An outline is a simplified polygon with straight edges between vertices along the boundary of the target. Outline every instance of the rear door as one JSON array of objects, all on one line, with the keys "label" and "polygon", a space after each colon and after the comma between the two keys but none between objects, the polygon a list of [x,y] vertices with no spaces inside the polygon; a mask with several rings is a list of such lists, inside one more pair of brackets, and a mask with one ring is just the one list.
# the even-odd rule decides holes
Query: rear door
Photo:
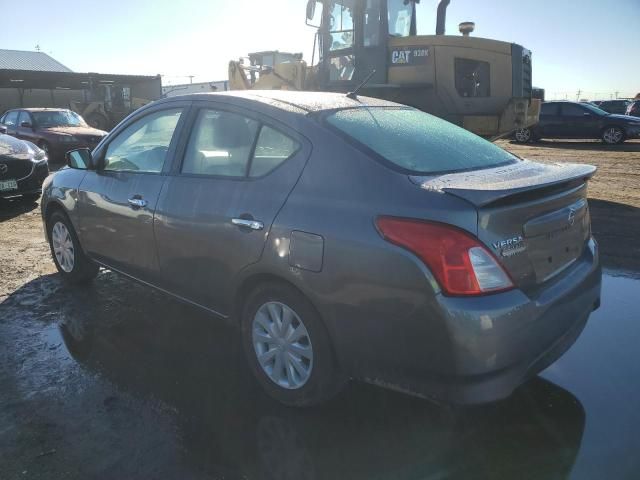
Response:
[{"label": "rear door", "polygon": [[234,108],[224,104],[207,103],[195,108],[187,127],[190,134],[184,141],[183,153],[176,163],[161,193],[156,211],[155,230],[163,284],[168,289],[184,297],[221,313],[227,313],[230,308],[230,286],[239,271],[260,259],[271,224],[302,172],[310,151],[310,143],[297,132],[270,118],[246,110]]},{"label": "rear door", "polygon": [[153,218],[159,193],[166,178],[166,170],[174,153],[177,135],[189,106],[188,102],[171,102],[146,111],[120,127],[96,155],[100,165],[97,170],[87,172],[78,190],[79,220],[79,230],[83,246],[89,254],[101,262],[142,280],[155,283],[159,270],[153,228]]}]

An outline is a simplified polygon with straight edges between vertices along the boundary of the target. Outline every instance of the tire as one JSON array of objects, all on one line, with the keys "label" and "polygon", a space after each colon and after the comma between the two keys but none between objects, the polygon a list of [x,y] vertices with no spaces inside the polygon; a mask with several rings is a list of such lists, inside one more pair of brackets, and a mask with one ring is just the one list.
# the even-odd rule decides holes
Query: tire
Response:
[{"label": "tire", "polygon": [[[283,283],[270,283],[257,286],[246,298],[241,318],[242,342],[249,367],[266,393],[277,401],[288,406],[303,407],[317,405],[327,401],[339,393],[346,384],[346,377],[340,372],[327,331],[319,315],[313,306],[300,292]],[[278,317],[286,322],[289,318],[288,335],[280,335],[277,329],[283,326],[277,321]],[[266,353],[266,359],[262,365],[258,359],[259,352]],[[285,309],[290,309],[288,315]]]},{"label": "tire", "polygon": [[514,137],[517,143],[528,143],[532,141],[533,139],[533,134],[530,128],[520,128],[515,130]]},{"label": "tire", "polygon": [[77,284],[86,283],[95,278],[99,270],[99,266],[89,259],[83,252],[76,234],[68,218],[64,213],[57,211],[52,214],[47,223],[47,227],[50,247],[52,256],[57,269],[63,280],[73,284]]},{"label": "tire", "polygon": [[603,129],[601,136],[602,142],[609,145],[614,145],[623,143],[626,139],[626,135],[624,131],[621,127],[615,126],[608,126]]}]

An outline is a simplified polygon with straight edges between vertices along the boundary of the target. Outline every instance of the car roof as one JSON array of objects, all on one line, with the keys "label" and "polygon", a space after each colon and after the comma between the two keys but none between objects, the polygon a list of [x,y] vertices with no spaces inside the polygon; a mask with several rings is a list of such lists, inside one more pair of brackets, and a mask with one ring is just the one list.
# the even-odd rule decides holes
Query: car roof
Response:
[{"label": "car roof", "polygon": [[323,92],[313,92],[282,90],[251,90],[247,91],[234,91],[188,94],[179,96],[173,96],[160,102],[175,100],[237,99],[241,101],[251,101],[261,103],[294,113],[304,114],[326,110],[367,106],[402,106],[397,103],[365,96],[358,96],[354,99],[347,97],[345,93]]}]

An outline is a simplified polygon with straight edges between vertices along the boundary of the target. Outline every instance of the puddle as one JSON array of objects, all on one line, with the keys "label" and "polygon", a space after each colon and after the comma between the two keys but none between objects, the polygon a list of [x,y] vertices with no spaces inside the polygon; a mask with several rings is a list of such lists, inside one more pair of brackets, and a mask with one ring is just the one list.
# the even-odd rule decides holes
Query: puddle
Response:
[{"label": "puddle", "polygon": [[[22,374],[42,380],[72,378],[73,388],[52,391],[60,404],[81,405],[83,424],[76,424],[74,411],[65,413],[64,424],[68,430],[87,429],[82,447],[86,452],[108,450],[124,458],[128,452],[116,442],[106,443],[103,432],[108,430],[110,439],[135,439],[137,464],[158,465],[154,473],[163,472],[163,460],[155,454],[160,436],[166,459],[178,454],[183,478],[293,478],[298,479],[511,478],[638,478],[640,442],[640,327],[637,303],[640,296],[640,279],[610,271],[604,277],[601,309],[593,313],[583,334],[569,352],[537,378],[523,386],[508,400],[495,405],[463,411],[442,409],[422,400],[361,384],[353,385],[333,403],[321,408],[302,410],[284,408],[264,396],[246,367],[236,332],[199,311],[106,273],[100,276],[95,287],[80,295],[56,292],[59,309],[58,321],[40,326],[32,358],[23,365]],[[153,417],[154,429],[141,420],[152,410],[159,413]],[[120,470],[121,477],[131,476],[135,470]],[[88,465],[93,458],[81,458]]]}]

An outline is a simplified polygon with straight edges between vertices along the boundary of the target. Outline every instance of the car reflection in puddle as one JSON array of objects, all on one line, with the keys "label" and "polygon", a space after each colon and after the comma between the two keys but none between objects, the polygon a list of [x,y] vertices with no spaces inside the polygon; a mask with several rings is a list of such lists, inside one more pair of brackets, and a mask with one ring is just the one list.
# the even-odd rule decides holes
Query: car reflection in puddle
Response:
[{"label": "car reflection in puddle", "polygon": [[[583,441],[586,414],[580,400],[561,385],[569,385],[575,375],[595,388],[602,380],[592,375],[591,354],[577,364],[571,351],[568,370],[563,359],[544,373],[551,381],[539,377],[522,386],[510,399],[493,405],[462,410],[439,408],[423,400],[356,383],[333,402],[321,408],[301,410],[286,408],[270,400],[258,388],[245,365],[236,331],[199,312],[136,286],[109,279],[113,274],[104,273],[89,298],[73,300],[64,306],[60,333],[69,352],[80,365],[135,396],[153,396],[175,409],[185,462],[198,470],[217,476],[284,479],[465,478],[567,478],[571,474]],[[592,323],[600,325],[612,298],[605,293],[602,307],[596,314],[574,350],[601,348],[589,332]],[[617,282],[635,282],[607,277],[604,289],[614,283],[614,295],[621,294]],[[108,293],[99,289],[103,283],[108,283]],[[610,437],[595,444],[614,441]]]}]

